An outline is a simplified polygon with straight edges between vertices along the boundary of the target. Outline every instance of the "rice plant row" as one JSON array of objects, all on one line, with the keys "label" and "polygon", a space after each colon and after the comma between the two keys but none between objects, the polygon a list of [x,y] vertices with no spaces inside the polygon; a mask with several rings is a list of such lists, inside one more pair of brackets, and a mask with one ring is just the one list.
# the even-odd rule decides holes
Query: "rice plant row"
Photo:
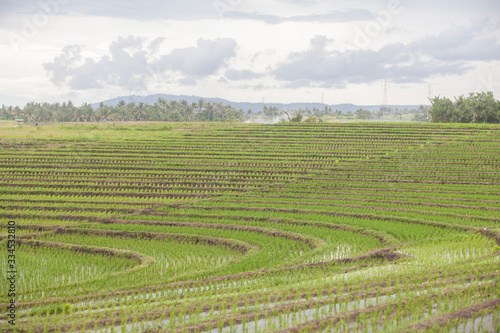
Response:
[{"label": "rice plant row", "polygon": [[[8,244],[8,220],[15,220],[17,245],[16,327],[9,325],[7,317],[0,318],[0,331],[51,332],[326,332],[475,331],[496,332],[500,330],[500,127],[493,125],[461,125],[361,123],[245,125],[241,124],[177,124],[163,130],[144,130],[157,125],[119,125],[120,131],[107,125],[43,126],[37,130],[26,128],[7,130],[0,137],[0,208],[3,218],[0,230],[0,242]],[[0,307],[5,308],[10,301],[7,283],[0,286]],[[9,259],[7,250],[0,257],[1,274],[7,275]]]}]

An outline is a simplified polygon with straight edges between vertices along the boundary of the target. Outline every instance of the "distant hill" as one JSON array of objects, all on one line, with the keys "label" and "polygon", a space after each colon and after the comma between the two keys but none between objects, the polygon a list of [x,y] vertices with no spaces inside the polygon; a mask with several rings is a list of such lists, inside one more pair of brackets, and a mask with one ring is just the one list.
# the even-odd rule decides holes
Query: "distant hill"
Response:
[{"label": "distant hill", "polygon": [[[349,112],[353,112],[361,108],[371,111],[378,110],[380,109],[381,105],[374,105],[362,106],[351,104],[335,104],[331,105],[319,103],[291,103],[287,104],[277,103],[261,103],[239,102],[235,102],[220,98],[208,98],[196,96],[160,94],[153,94],[155,95],[141,96],[132,95],[119,97],[102,102],[106,105],[116,105],[122,100],[128,103],[132,102],[136,103],[143,102],[151,105],[158,101],[159,97],[168,101],[173,100],[179,101],[184,99],[189,103],[198,102],[201,97],[207,102],[221,102],[226,105],[230,105],[237,109],[242,109],[243,111],[252,110],[252,114],[263,110],[264,106],[271,107],[277,107],[281,110],[295,110],[300,108],[304,109],[308,108],[311,109],[315,108],[324,109],[326,105],[330,107],[334,110],[339,110],[344,113]],[[390,107],[401,109],[416,109],[420,105],[387,105]],[[99,107],[100,102],[91,105],[95,108]]]}]

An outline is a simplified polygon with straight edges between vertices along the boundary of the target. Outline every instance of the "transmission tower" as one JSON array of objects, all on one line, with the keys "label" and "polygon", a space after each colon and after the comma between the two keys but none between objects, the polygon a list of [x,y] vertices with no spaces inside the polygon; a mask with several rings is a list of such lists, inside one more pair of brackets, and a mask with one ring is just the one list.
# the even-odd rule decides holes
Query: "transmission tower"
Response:
[{"label": "transmission tower", "polygon": [[383,106],[387,106],[388,102],[388,94],[389,90],[388,81],[386,80],[385,79],[382,83],[382,89],[383,95],[382,104]]}]

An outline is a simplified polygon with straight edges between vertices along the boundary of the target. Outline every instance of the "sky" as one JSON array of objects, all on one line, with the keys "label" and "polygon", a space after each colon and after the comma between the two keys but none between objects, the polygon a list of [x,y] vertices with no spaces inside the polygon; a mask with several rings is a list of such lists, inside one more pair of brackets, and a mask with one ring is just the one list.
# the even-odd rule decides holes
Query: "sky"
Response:
[{"label": "sky", "polygon": [[492,91],[500,100],[500,1],[496,0],[369,0],[193,0],[171,1],[149,0],[0,0],[0,104],[21,106],[29,102],[59,102],[71,100],[76,104],[102,101],[120,96],[164,93],[224,98],[235,102],[265,102],[269,103],[318,102],[329,104],[351,103],[359,105],[400,104],[429,104],[429,97],[442,96],[450,98],[471,92]]}]

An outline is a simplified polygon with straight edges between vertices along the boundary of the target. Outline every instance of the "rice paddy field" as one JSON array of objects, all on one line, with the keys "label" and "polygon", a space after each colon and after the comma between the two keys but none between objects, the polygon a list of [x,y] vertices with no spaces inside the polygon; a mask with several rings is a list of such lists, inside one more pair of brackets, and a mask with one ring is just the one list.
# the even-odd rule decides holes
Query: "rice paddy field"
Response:
[{"label": "rice paddy field", "polygon": [[324,123],[264,125],[242,124],[75,124],[14,127],[8,122],[0,123],[0,192],[1,240],[0,269],[3,278],[9,276],[8,221],[16,221],[16,318],[14,327],[5,313],[11,301],[8,282],[0,284],[1,331],[34,332],[476,332],[500,332],[500,126],[492,125],[385,123]]}]

